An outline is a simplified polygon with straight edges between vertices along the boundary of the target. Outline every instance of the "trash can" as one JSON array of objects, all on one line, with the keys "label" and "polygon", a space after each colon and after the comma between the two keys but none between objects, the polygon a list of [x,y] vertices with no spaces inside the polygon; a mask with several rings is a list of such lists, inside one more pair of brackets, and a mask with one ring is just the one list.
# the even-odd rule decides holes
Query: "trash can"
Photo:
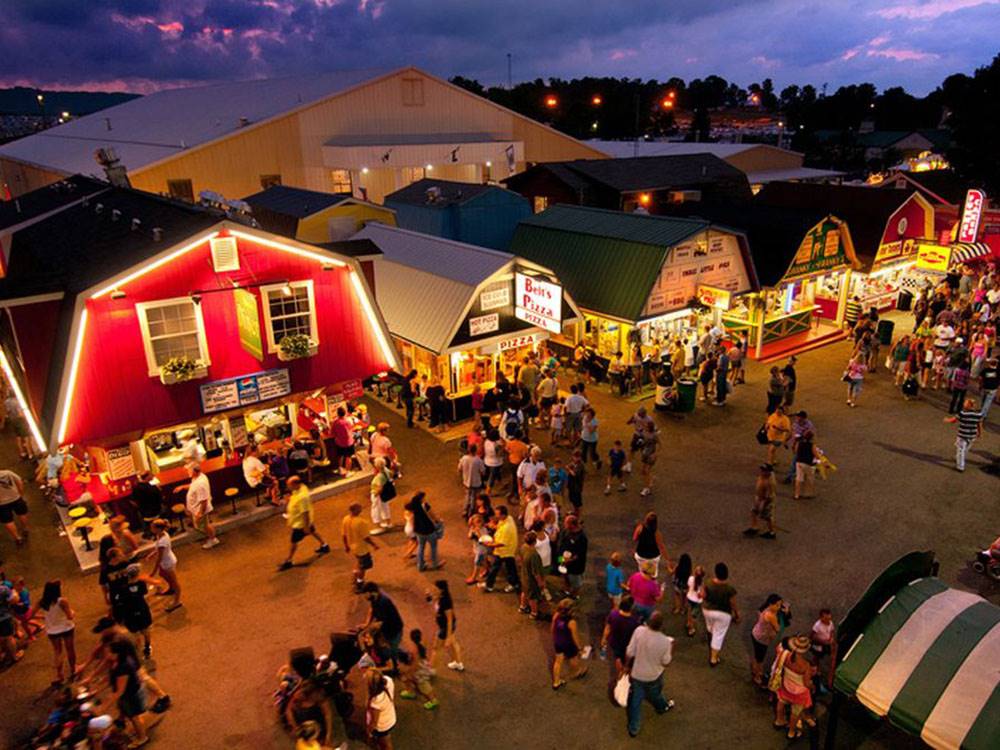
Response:
[{"label": "trash can", "polygon": [[697,381],[685,378],[677,381],[678,403],[677,410],[680,412],[694,412],[697,395]]},{"label": "trash can", "polygon": [[881,345],[887,346],[891,345],[894,327],[894,322],[890,320],[882,319],[878,322],[877,332],[877,336]]},{"label": "trash can", "polygon": [[912,309],[913,299],[913,292],[907,289],[901,289],[897,298],[896,309],[902,311],[908,311]]}]

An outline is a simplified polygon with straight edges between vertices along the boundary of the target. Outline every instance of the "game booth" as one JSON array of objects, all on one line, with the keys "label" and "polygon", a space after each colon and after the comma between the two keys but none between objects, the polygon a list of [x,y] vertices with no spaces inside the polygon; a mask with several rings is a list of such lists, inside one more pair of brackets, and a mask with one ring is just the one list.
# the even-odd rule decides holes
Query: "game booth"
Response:
[{"label": "game booth", "polygon": [[834,749],[840,713],[848,701],[856,701],[873,714],[938,750],[990,750],[1000,747],[1000,609],[976,594],[949,587],[938,578],[933,552],[912,552],[889,566],[869,587],[838,627],[838,661],[834,683],[834,696],[827,727],[826,748]]}]

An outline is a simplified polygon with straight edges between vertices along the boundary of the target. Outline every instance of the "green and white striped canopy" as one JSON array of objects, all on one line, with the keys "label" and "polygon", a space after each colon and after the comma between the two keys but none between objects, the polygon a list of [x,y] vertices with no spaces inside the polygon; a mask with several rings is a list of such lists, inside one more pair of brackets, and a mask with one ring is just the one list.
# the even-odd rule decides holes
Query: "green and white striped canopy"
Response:
[{"label": "green and white striped canopy", "polygon": [[935,578],[921,578],[903,587],[883,606],[851,646],[836,670],[836,687],[843,693],[854,696],[867,708],[939,749],[995,750],[1000,747],[1000,608],[973,594],[950,588]]}]

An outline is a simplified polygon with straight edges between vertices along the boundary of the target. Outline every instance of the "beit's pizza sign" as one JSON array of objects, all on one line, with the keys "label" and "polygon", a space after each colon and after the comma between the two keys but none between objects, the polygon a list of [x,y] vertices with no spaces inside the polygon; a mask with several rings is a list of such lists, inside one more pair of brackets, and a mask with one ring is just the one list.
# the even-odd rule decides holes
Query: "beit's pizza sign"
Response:
[{"label": "beit's pizza sign", "polygon": [[561,313],[562,297],[562,286],[517,272],[515,276],[515,314],[516,318],[554,333],[560,333],[562,325]]}]

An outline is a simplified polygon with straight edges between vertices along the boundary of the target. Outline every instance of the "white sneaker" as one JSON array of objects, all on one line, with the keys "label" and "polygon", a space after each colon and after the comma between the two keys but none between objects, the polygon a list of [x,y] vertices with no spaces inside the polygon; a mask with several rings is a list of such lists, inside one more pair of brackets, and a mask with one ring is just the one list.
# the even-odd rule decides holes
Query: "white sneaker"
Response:
[{"label": "white sneaker", "polygon": [[581,650],[580,654],[580,658],[585,659],[589,659],[592,652],[592,646],[588,645]]},{"label": "white sneaker", "polygon": [[625,483],[622,483],[618,486],[618,490],[622,492],[626,491],[627,487]]},{"label": "white sneaker", "polygon": [[217,537],[207,540],[202,546],[202,549],[209,549],[213,548],[219,544],[220,544],[220,540]]},{"label": "white sneaker", "polygon": [[456,661],[452,661],[447,664],[447,668],[460,672],[464,671],[464,664]]},{"label": "white sneaker", "polygon": [[386,533],[386,529],[383,527],[378,527],[370,530],[369,533],[371,535],[378,535]]},{"label": "white sneaker", "polygon": [[651,495],[650,494],[650,489],[648,488],[644,488],[640,491],[640,495],[645,496]]},{"label": "white sneaker", "polygon": [[509,584],[502,590],[506,593],[510,593],[515,591],[515,587]]},{"label": "white sneaker", "polygon": [[605,496],[606,495],[610,494],[611,489],[610,486],[606,486],[604,492]]}]

